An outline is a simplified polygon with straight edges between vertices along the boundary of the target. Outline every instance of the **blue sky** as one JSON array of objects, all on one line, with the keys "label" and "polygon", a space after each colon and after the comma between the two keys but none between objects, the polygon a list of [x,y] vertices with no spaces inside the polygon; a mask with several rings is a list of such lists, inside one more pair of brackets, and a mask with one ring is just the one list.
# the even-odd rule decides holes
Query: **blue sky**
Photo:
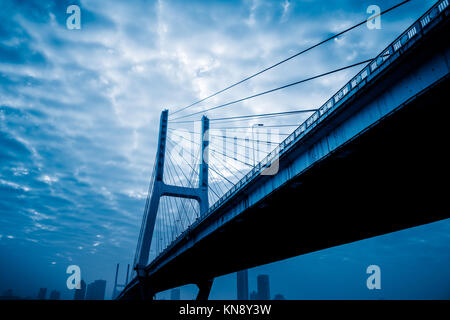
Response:
[{"label": "blue sky", "polygon": [[[12,287],[20,296],[36,295],[40,286],[61,290],[66,299],[73,293],[65,289],[66,267],[71,264],[79,265],[86,280],[104,279],[108,281],[107,294],[109,298],[116,263],[130,263],[133,257],[155,152],[159,115],[163,108],[174,110],[305,48],[368,17],[366,10],[369,5],[378,4],[383,11],[398,1],[257,1],[12,1],[2,1],[0,16],[0,255],[0,291]],[[292,259],[250,271],[252,282],[258,273],[270,274],[275,293],[282,293],[288,298],[450,298],[450,275],[448,269],[450,258],[449,241],[450,222],[446,221]],[[376,56],[387,45],[436,1],[415,0],[383,18],[381,30],[370,30],[364,26],[238,87],[193,110],[234,99]],[[359,70],[354,69],[209,114],[213,117],[292,110],[319,106]],[[384,265],[391,286],[376,295],[364,288],[366,264]],[[212,293],[212,298],[235,298],[235,277],[231,275],[217,280]],[[81,7],[81,30],[68,30],[66,8],[73,3]],[[299,115],[288,120],[300,123],[305,116]],[[182,290],[182,297],[189,297],[192,288]]]}]

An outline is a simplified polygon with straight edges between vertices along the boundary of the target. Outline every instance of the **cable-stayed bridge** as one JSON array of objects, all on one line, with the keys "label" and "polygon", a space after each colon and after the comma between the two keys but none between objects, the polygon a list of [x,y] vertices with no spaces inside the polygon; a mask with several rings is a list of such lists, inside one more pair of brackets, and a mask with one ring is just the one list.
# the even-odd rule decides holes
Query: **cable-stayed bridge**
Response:
[{"label": "cable-stayed bridge", "polygon": [[[118,299],[152,299],[156,293],[187,284],[196,284],[199,288],[198,299],[207,299],[214,277],[299,255],[443,219],[450,217],[445,207],[446,191],[438,182],[444,181],[448,169],[443,153],[447,146],[448,98],[450,64],[449,31],[449,1],[443,0],[438,2],[376,57],[303,80],[247,97],[171,119],[167,109],[161,113],[157,153],[134,262],[135,276],[119,295]],[[191,120],[193,116],[237,104],[243,101],[363,64],[364,68],[318,109],[216,118],[203,117],[199,120]],[[278,119],[283,116],[290,119],[309,112],[307,120],[299,123],[266,124],[253,121]],[[241,83],[242,81],[176,111],[173,116]],[[186,123],[192,124],[192,129],[181,128]]]}]

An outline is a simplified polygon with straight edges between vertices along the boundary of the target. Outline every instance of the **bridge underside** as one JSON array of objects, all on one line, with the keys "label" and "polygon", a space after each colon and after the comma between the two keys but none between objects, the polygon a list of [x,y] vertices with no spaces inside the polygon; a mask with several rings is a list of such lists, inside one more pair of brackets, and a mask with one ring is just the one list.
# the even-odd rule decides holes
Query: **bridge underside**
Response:
[{"label": "bridge underside", "polygon": [[[448,144],[447,133],[449,115],[447,97],[449,90],[449,81],[447,78],[406,106],[392,114],[315,165],[299,177],[292,180],[256,206],[247,210],[198,243],[193,247],[150,275],[147,281],[153,293],[162,291],[185,284],[198,283],[199,279],[208,279],[279,260],[408,228],[448,218],[446,183],[448,174],[448,160],[445,155]],[[137,285],[132,291],[140,295]],[[129,299],[134,295],[129,291]]]}]

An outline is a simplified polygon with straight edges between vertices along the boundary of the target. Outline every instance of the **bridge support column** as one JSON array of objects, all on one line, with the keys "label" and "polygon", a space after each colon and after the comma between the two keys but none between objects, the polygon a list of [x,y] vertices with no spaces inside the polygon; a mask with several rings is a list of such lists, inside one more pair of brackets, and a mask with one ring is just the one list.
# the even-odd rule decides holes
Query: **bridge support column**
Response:
[{"label": "bridge support column", "polygon": [[140,282],[140,300],[154,300],[155,296],[156,293],[152,290],[151,286],[148,281],[149,280],[143,279],[141,279]]},{"label": "bridge support column", "polygon": [[214,279],[210,279],[208,280],[204,280],[198,283],[197,285],[199,289],[196,300],[199,301],[204,301],[208,300],[209,295],[213,284]]}]

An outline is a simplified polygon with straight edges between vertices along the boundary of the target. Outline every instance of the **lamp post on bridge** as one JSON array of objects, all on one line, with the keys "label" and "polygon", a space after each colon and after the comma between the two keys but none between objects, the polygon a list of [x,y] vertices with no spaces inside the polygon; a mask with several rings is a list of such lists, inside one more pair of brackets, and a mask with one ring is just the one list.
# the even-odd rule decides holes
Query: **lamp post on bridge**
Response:
[{"label": "lamp post on bridge", "polygon": [[[265,125],[263,124],[253,124],[252,127],[252,135],[253,151],[253,167],[255,167],[255,150],[254,141],[255,143],[254,134],[254,128],[257,127],[262,127]],[[258,153],[259,155],[259,150]]]}]

